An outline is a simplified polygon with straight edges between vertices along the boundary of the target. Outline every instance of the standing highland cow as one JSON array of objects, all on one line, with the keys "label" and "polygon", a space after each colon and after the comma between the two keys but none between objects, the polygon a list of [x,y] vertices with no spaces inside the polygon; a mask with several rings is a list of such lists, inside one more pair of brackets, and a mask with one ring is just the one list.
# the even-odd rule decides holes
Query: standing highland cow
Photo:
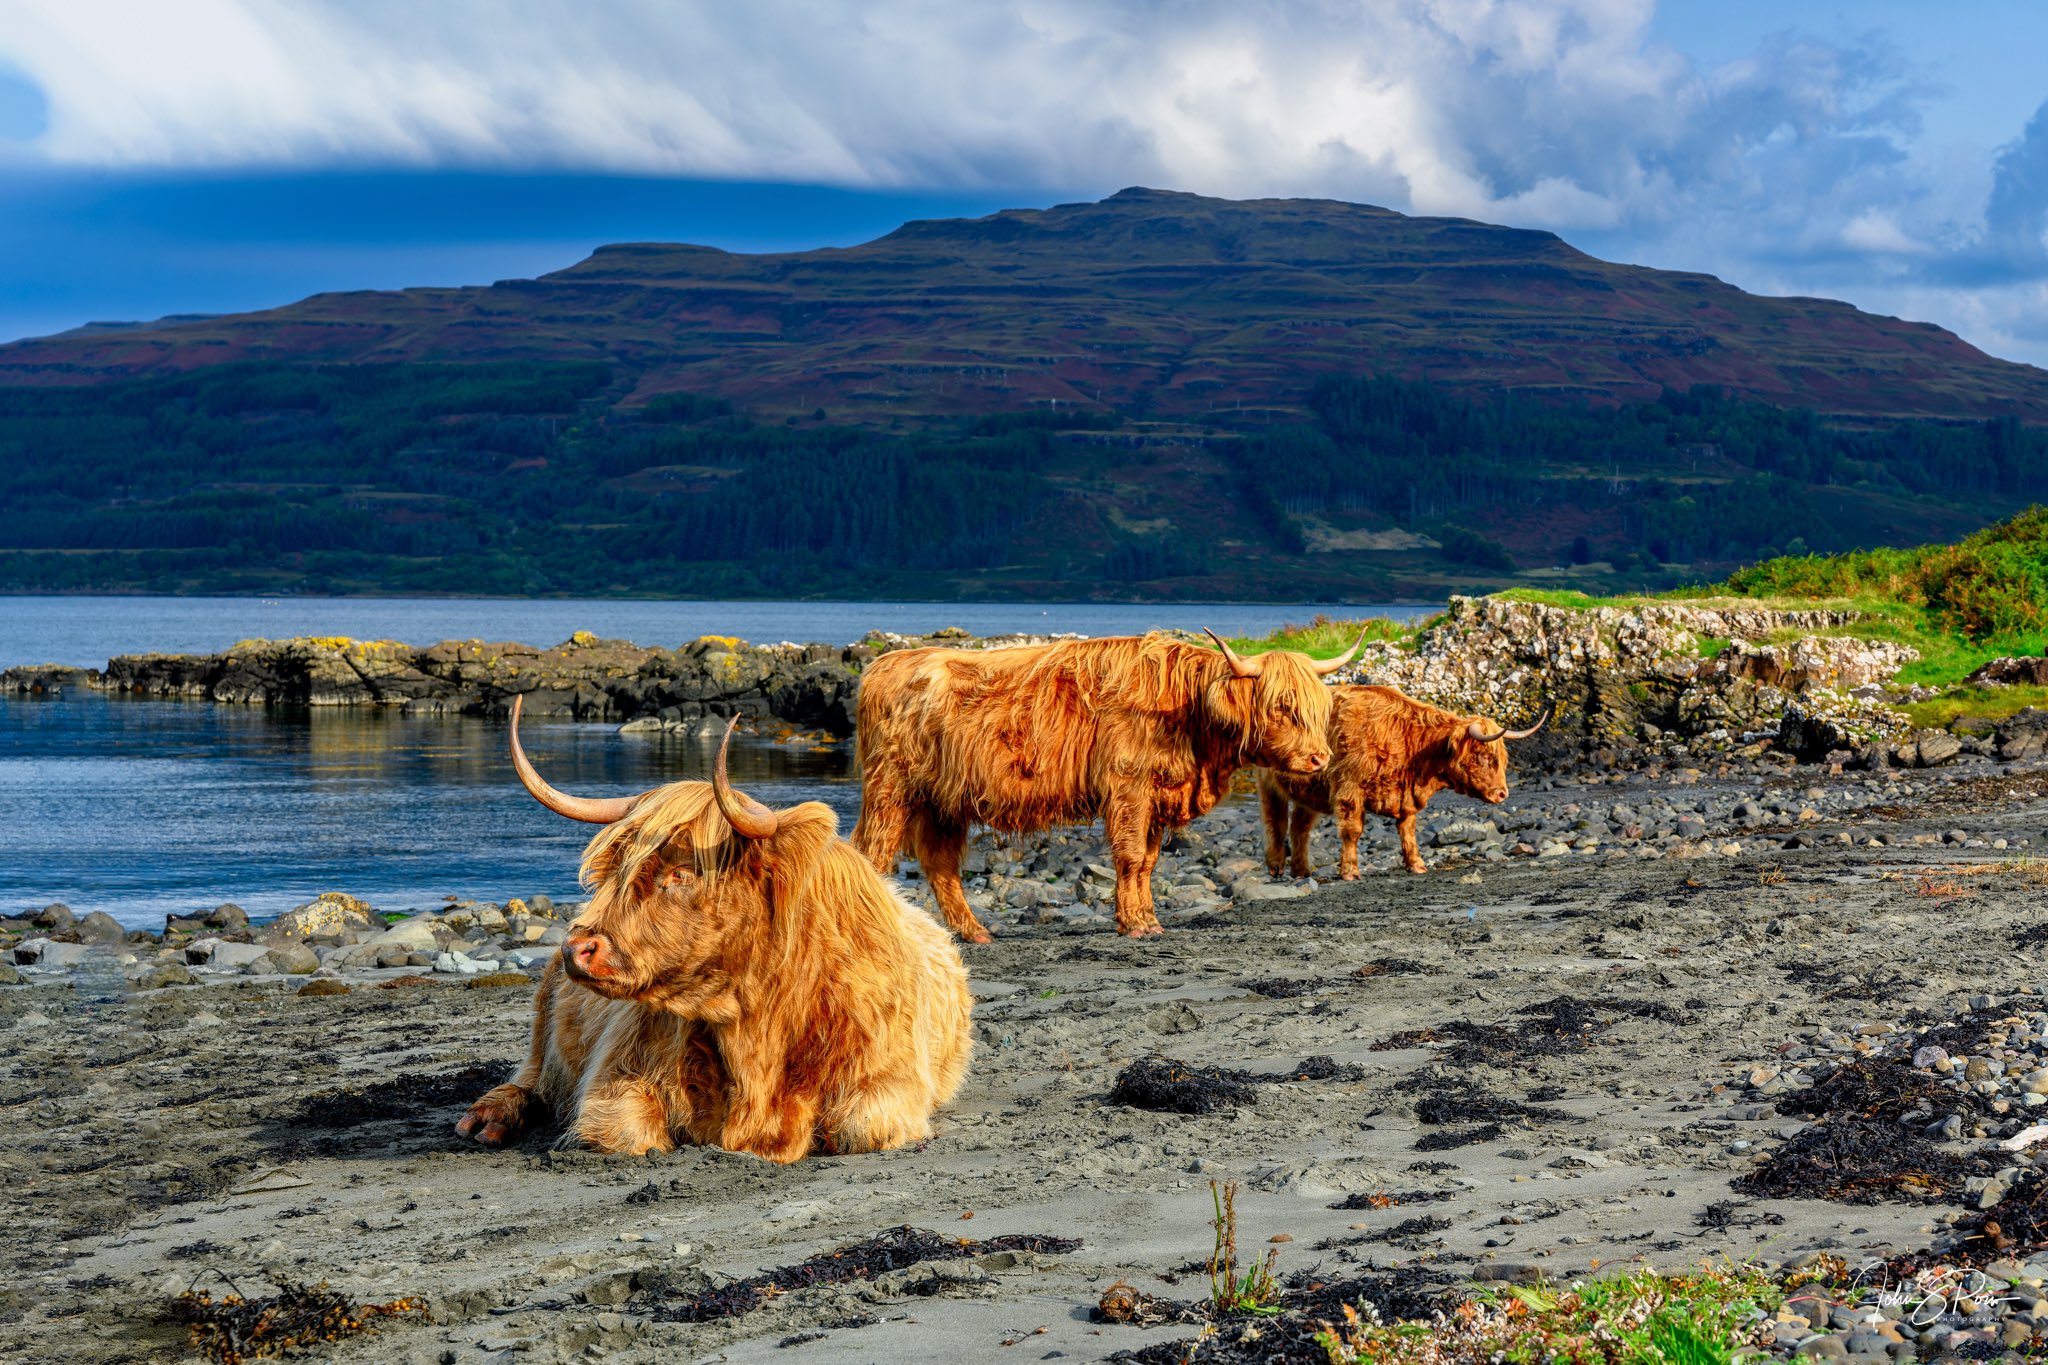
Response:
[{"label": "standing highland cow", "polygon": [[863,802],[853,841],[880,871],[889,871],[908,840],[952,929],[969,942],[990,941],[965,899],[959,867],[971,825],[1021,832],[1102,818],[1116,867],[1116,931],[1138,937],[1162,932],[1152,904],[1151,879],[1165,834],[1212,808],[1239,767],[1264,765],[1308,777],[1325,765],[1331,691],[1319,678],[1347,664],[1359,646],[1325,663],[1285,650],[1242,659],[1211,631],[1217,651],[1155,635],[977,651],[925,647],[884,654],[867,667],[856,702]]},{"label": "standing highland cow", "polygon": [[790,1163],[816,1148],[841,1153],[893,1148],[930,1137],[932,1112],[958,1091],[971,1048],[967,979],[956,945],[933,918],[911,906],[840,837],[831,809],[813,802],[775,812],[730,788],[722,744],[709,783],[677,782],[634,797],[595,800],[567,796],[542,781],[519,746],[515,698],[510,747],[522,783],[544,806],[571,818],[605,825],[586,848],[581,875],[592,896],[537,990],[531,1054],[512,1080],[483,1095],[456,1126],[459,1133],[496,1146],[519,1134],[537,1105],[562,1115],[574,1137],[601,1151],[637,1154],[700,1142]]},{"label": "standing highland cow", "polygon": [[1308,839],[1318,815],[1335,814],[1340,834],[1340,876],[1347,881],[1357,878],[1357,850],[1366,812],[1394,819],[1405,863],[1414,874],[1427,871],[1415,835],[1415,819],[1436,793],[1447,788],[1496,805],[1508,796],[1506,741],[1533,736],[1551,716],[1550,706],[1526,729],[1508,731],[1480,717],[1462,717],[1410,698],[1389,686],[1347,685],[1336,688],[1329,729],[1331,761],[1322,772],[1309,776],[1269,769],[1260,772],[1259,787],[1266,832],[1266,865],[1271,876],[1279,876],[1290,849],[1293,875],[1309,876]]}]

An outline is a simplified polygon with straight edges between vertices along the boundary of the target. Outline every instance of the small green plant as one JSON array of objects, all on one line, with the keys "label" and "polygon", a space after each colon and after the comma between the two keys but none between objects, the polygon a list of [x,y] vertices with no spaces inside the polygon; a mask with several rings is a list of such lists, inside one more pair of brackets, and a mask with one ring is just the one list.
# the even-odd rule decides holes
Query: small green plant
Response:
[{"label": "small green plant", "polygon": [[1236,1238],[1237,1220],[1234,1204],[1238,1186],[1235,1181],[1220,1183],[1212,1180],[1214,1244],[1208,1266],[1212,1311],[1218,1316],[1243,1313],[1267,1315],[1280,1313],[1280,1289],[1272,1273],[1279,1249],[1269,1248],[1264,1258],[1240,1270]]}]

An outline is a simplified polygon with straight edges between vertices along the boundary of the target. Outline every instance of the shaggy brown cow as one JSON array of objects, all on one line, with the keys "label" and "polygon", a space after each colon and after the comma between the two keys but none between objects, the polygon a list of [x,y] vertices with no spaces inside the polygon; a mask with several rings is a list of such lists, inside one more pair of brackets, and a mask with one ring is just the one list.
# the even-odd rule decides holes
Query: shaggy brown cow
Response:
[{"label": "shaggy brown cow", "polygon": [[1415,819],[1436,793],[1447,788],[1496,805],[1508,796],[1506,740],[1530,737],[1550,718],[1549,706],[1529,728],[1508,732],[1479,717],[1463,717],[1412,699],[1389,686],[1347,685],[1336,688],[1328,734],[1332,755],[1328,768],[1312,777],[1263,769],[1258,782],[1266,830],[1266,863],[1270,874],[1277,877],[1291,847],[1293,875],[1308,876],[1308,838],[1318,815],[1335,814],[1341,839],[1340,877],[1356,879],[1358,843],[1367,811],[1395,820],[1405,863],[1414,874],[1427,871],[1415,837]]},{"label": "shaggy brown cow", "polygon": [[571,818],[607,825],[586,848],[581,875],[593,894],[537,989],[531,1054],[512,1080],[484,1094],[456,1126],[459,1133],[496,1146],[516,1136],[540,1107],[564,1115],[572,1136],[601,1151],[639,1154],[691,1141],[791,1162],[818,1148],[841,1153],[893,1148],[930,1137],[932,1112],[958,1091],[971,1048],[967,979],[957,946],[931,916],[911,906],[841,837],[832,810],[814,802],[775,812],[730,789],[722,744],[710,784],[678,781],[635,797],[594,800],[564,795],[538,777],[519,744],[514,700],[511,754],[524,786],[544,805]]},{"label": "shaggy brown cow", "polygon": [[1117,932],[1138,937],[1160,933],[1149,884],[1166,833],[1212,808],[1240,766],[1266,765],[1309,776],[1324,766],[1331,692],[1319,678],[1348,662],[1359,646],[1326,663],[1284,650],[1242,659],[1211,632],[1221,652],[1155,635],[1074,641],[981,651],[926,647],[884,654],[867,667],[858,693],[858,748],[863,777],[862,806],[853,842],[885,873],[908,841],[952,929],[969,942],[990,941],[965,899],[959,868],[970,825],[1024,832],[1102,817],[1116,868]]}]

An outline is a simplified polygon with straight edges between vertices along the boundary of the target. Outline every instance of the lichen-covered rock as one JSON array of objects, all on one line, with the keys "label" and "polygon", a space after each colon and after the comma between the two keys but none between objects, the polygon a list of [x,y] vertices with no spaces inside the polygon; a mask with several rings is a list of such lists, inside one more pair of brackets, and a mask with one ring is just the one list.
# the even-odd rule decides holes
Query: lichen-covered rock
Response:
[{"label": "lichen-covered rock", "polygon": [[263,938],[270,943],[305,940],[310,937],[339,935],[344,937],[382,928],[381,923],[371,907],[356,898],[337,892],[328,892],[281,915],[264,929]]},{"label": "lichen-covered rock", "polygon": [[1832,751],[1857,749],[1908,729],[1910,723],[1906,716],[1870,699],[1846,696],[1830,689],[1816,687],[1787,702],[1778,730],[1778,747],[1805,761],[1821,761]]},{"label": "lichen-covered rock", "polygon": [[2048,656],[2022,656],[1994,659],[1981,666],[1965,679],[1968,684],[1983,686],[1998,686],[2021,685],[2048,686]]}]

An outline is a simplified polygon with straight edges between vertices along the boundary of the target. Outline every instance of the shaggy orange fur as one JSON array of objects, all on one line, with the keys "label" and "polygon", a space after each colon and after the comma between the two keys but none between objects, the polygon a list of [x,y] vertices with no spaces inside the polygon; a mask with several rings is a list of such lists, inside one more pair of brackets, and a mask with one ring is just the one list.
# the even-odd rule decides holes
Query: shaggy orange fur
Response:
[{"label": "shaggy orange fur", "polygon": [[1340,834],[1340,876],[1346,880],[1357,879],[1357,850],[1366,812],[1394,819],[1405,863],[1414,874],[1427,871],[1415,837],[1415,819],[1436,793],[1447,788],[1496,805],[1506,799],[1508,754],[1504,740],[1479,741],[1467,734],[1475,720],[1487,731],[1500,728],[1479,717],[1463,717],[1409,698],[1390,686],[1348,685],[1336,687],[1328,734],[1332,757],[1323,773],[1307,777],[1265,770],[1258,777],[1266,834],[1266,862],[1270,875],[1279,876],[1291,847],[1293,875],[1309,876],[1308,838],[1318,816],[1335,814]]},{"label": "shaggy orange fur", "polygon": [[971,1048],[967,977],[956,945],[931,916],[911,906],[841,837],[830,808],[811,802],[775,813],[775,832],[761,840],[740,837],[719,812],[709,784],[685,781],[653,790],[591,840],[581,870],[592,897],[537,991],[530,1056],[512,1080],[479,1098],[457,1129],[492,1146],[516,1136],[537,1107],[561,1113],[573,1137],[602,1151],[638,1154],[688,1143],[712,1144],[788,1163],[818,1148],[835,1152],[883,1150],[929,1138],[931,1114],[959,1090]]},{"label": "shaggy orange fur", "polygon": [[863,802],[853,842],[885,873],[906,844],[919,861],[950,926],[965,940],[989,941],[966,901],[958,869],[971,825],[1018,832],[1103,818],[1116,869],[1117,932],[1142,936],[1162,931],[1152,905],[1151,878],[1165,834],[1208,810],[1225,794],[1236,768],[1261,764],[1309,774],[1326,762],[1330,693],[1307,656],[1283,651],[1261,654],[1258,677],[1239,677],[1223,654],[1156,635],[976,651],[926,647],[885,654],[867,666],[857,703]]}]

